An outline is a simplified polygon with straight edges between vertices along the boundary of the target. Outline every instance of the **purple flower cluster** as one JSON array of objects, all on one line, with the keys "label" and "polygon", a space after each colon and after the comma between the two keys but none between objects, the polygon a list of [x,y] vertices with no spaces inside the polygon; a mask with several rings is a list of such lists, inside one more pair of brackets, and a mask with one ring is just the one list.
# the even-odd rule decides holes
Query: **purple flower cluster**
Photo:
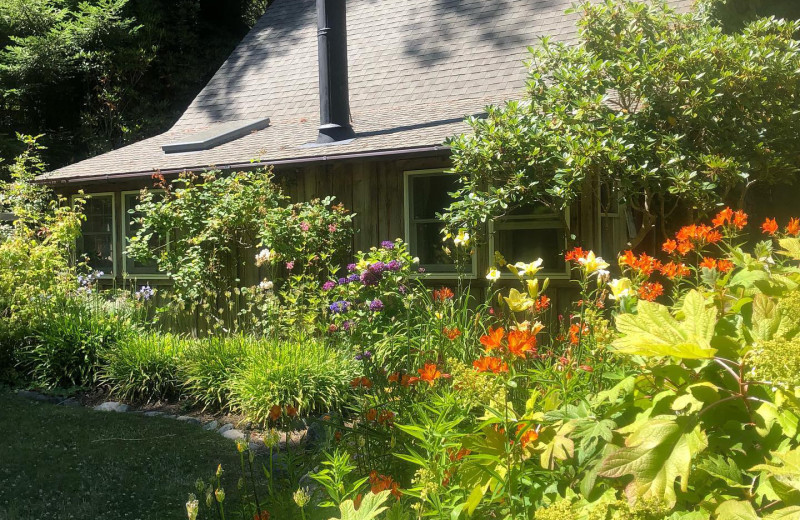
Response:
[{"label": "purple flower cluster", "polygon": [[386,240],[388,241],[382,241],[380,245],[381,245],[381,247],[387,250],[393,250],[395,246],[394,242],[390,241]]},{"label": "purple flower cluster", "polygon": [[348,311],[350,307],[350,302],[345,300],[341,300],[333,303],[328,308],[335,314],[343,313]]},{"label": "purple flower cluster", "polygon": [[138,300],[148,301],[154,296],[155,292],[149,285],[141,286],[140,289],[135,294],[135,298]]},{"label": "purple flower cluster", "polygon": [[355,323],[351,320],[347,320],[343,322],[341,326],[342,330],[347,331],[351,330],[350,329],[354,324]]},{"label": "purple flower cluster", "polygon": [[322,285],[322,290],[327,292],[334,288],[336,286],[336,282],[332,281],[327,281]]},{"label": "purple flower cluster", "polygon": [[355,355],[355,360],[359,361],[363,360],[367,360],[371,359],[373,354],[369,351],[367,349],[367,351]]},{"label": "purple flower cluster", "polygon": [[370,302],[369,303],[369,307],[370,311],[376,312],[381,310],[385,307],[384,306],[383,302],[379,299],[376,298]]}]

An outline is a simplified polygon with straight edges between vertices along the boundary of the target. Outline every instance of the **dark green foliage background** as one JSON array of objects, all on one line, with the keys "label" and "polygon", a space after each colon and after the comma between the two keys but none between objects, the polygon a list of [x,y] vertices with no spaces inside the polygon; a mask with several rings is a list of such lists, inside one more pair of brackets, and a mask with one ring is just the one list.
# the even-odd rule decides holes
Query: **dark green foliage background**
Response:
[{"label": "dark green foliage background", "polygon": [[41,142],[49,148],[43,158],[52,167],[58,167],[164,131],[171,126],[266,8],[267,0],[7,0],[0,0],[0,155],[6,164],[22,150],[15,133],[46,134]]}]

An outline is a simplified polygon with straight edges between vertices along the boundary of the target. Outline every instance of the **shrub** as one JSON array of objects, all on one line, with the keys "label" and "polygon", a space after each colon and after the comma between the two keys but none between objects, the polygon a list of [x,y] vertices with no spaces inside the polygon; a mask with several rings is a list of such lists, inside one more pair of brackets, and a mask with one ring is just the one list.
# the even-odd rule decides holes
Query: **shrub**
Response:
[{"label": "shrub", "polygon": [[292,341],[266,340],[251,352],[245,365],[234,377],[232,383],[232,399],[236,407],[251,419],[265,424],[272,413],[277,413],[273,407],[291,407],[286,409],[288,415],[293,415],[292,407],[298,414],[326,411],[338,408],[347,400],[349,393],[349,383],[357,373],[353,358],[309,338],[303,338]]},{"label": "shrub", "polygon": [[176,397],[180,392],[181,382],[179,378],[179,357],[185,343],[176,335],[151,333],[144,335],[131,335],[105,351],[102,355],[103,361],[99,376],[99,381],[109,386],[112,393],[124,399],[150,401]]},{"label": "shrub", "polygon": [[230,389],[232,376],[244,366],[248,356],[257,347],[257,339],[245,336],[232,336],[230,337],[213,337],[187,342],[181,357],[181,372],[184,383],[184,393],[202,405],[204,409],[211,408],[225,409],[230,403]]},{"label": "shrub", "polygon": [[134,326],[129,312],[117,309],[125,306],[120,302],[104,302],[97,295],[57,294],[40,298],[37,306],[33,306],[27,314],[31,324],[24,343],[17,349],[17,358],[23,371],[34,384],[49,388],[56,387],[85,386],[94,382],[99,359],[99,353],[117,343],[131,333]]}]

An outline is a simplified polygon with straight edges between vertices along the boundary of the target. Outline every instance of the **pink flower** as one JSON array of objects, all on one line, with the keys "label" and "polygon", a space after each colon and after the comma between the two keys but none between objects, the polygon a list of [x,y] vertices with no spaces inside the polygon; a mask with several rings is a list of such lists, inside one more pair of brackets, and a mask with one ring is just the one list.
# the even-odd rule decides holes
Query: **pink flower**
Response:
[{"label": "pink flower", "polygon": [[303,221],[300,225],[301,230],[305,232],[307,232],[310,228],[310,224],[307,222]]},{"label": "pink flower", "polygon": [[336,224],[329,224],[328,227],[329,232],[333,233],[336,232],[337,228]]},{"label": "pink flower", "polygon": [[292,270],[294,267],[295,263],[292,259],[292,261],[286,262],[286,264],[285,265],[287,270]]}]

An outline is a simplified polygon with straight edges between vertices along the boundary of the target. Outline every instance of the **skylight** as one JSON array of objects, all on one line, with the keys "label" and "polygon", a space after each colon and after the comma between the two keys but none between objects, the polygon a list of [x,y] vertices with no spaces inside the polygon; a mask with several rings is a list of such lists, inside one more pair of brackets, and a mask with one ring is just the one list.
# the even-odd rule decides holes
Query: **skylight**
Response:
[{"label": "skylight", "polygon": [[162,149],[166,154],[207,150],[215,147],[238,139],[254,131],[262,130],[270,125],[270,118],[260,118],[258,119],[243,120],[231,122],[215,124],[213,128],[188,136],[184,139],[162,145]]}]

